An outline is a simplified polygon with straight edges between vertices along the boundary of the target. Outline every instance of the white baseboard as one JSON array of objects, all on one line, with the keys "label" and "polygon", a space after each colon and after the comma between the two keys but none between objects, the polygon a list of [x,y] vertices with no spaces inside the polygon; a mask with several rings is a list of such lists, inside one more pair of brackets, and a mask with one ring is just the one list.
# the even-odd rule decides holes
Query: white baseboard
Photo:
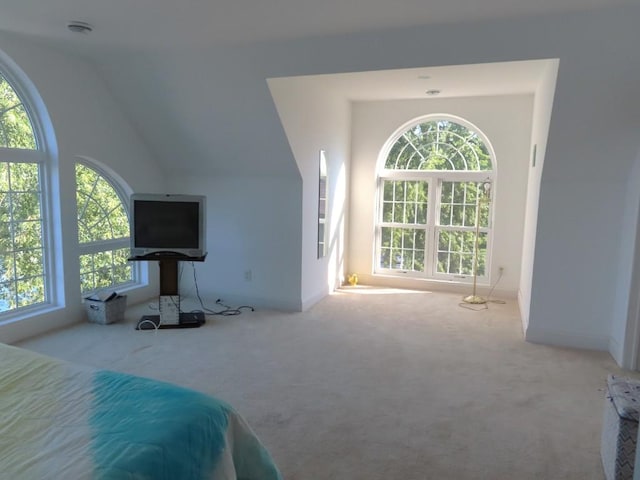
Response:
[{"label": "white baseboard", "polygon": [[527,331],[529,324],[529,317],[530,305],[524,305],[525,301],[524,295],[521,290],[518,290],[517,298],[522,324],[523,332]]},{"label": "white baseboard", "polygon": [[10,344],[16,343],[23,340],[40,335],[84,321],[84,310],[77,310],[70,314],[67,310],[57,307],[53,307],[47,312],[27,317],[17,318],[0,324],[0,342]]},{"label": "white baseboard", "polygon": [[609,346],[608,350],[611,355],[618,365],[625,368],[624,363],[623,347],[614,337],[609,337]]},{"label": "white baseboard", "polygon": [[304,299],[302,299],[301,306],[302,307],[301,311],[305,311],[321,300],[329,294],[329,289],[327,285],[323,290],[316,293]]},{"label": "white baseboard", "polygon": [[605,336],[597,336],[578,334],[574,332],[570,332],[541,328],[537,328],[530,324],[525,333],[525,340],[529,342],[557,346],[604,351],[609,351],[610,345],[610,339]]},{"label": "white baseboard", "polygon": [[[431,279],[403,278],[393,276],[365,274],[358,274],[359,280],[359,284],[371,286],[376,286],[427,291],[438,291],[450,293],[458,293],[462,295],[469,295],[472,291],[472,284],[448,281],[435,280]],[[516,299],[518,290],[510,289],[494,288],[491,294],[491,298]],[[488,285],[479,284],[476,289],[478,295],[487,296],[491,290]]]}]

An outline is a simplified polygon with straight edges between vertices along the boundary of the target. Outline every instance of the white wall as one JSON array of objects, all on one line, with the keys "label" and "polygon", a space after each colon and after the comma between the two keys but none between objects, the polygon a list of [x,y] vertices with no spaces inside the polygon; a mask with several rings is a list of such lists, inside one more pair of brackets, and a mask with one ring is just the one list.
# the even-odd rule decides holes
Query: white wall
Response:
[{"label": "white wall", "polygon": [[[302,202],[291,203],[291,198],[301,199],[300,182],[293,178],[257,177],[226,177],[214,179],[185,175],[173,177],[171,189],[178,193],[207,195],[207,257],[205,261],[195,263],[199,291],[206,306],[216,309],[215,302],[219,297],[229,303],[293,310],[301,310],[300,274],[299,263],[281,260],[290,256],[300,259],[301,241],[300,221]],[[182,261],[183,274],[180,281],[180,294],[186,297],[196,298],[196,294],[191,267]],[[247,280],[244,275],[247,270],[251,270],[251,280]]]},{"label": "white wall", "polygon": [[[74,164],[76,155],[87,156],[100,161],[119,174],[135,190],[156,190],[163,185],[163,178],[143,145],[95,72],[86,62],[24,38],[8,34],[0,34],[0,49],[19,66],[35,87],[48,111],[57,143],[58,150],[51,166],[54,172],[53,189],[59,193],[59,205],[54,215],[55,227],[59,233],[53,254],[65,267],[58,269],[58,278],[54,281],[60,294],[54,306],[47,313],[0,325],[0,341],[8,343],[49,330],[84,320],[81,301],[78,265]],[[157,279],[148,287],[128,292],[130,302],[140,301],[157,291]]]},{"label": "white wall", "polygon": [[546,68],[534,97],[533,127],[532,125],[526,205],[522,253],[521,273],[518,294],[518,301],[520,309],[523,331],[527,331],[529,323],[530,307],[536,235],[537,231],[538,211],[541,178],[543,169],[550,121],[558,69],[558,60],[546,65]]},{"label": "white wall", "polygon": [[620,246],[622,253],[619,268],[620,273],[617,279],[616,293],[609,344],[609,351],[617,362],[622,366],[629,369],[637,369],[640,324],[637,323],[640,318],[640,221],[640,152],[639,152],[628,179],[628,185],[623,210],[625,220],[620,233]]},{"label": "white wall", "polygon": [[[306,309],[342,283],[345,248],[345,231],[347,204],[347,175],[349,170],[350,128],[350,105],[347,100],[318,85],[314,78],[289,77],[269,80],[269,86],[277,109],[302,178],[303,187],[302,244],[302,271],[301,280],[302,308]],[[320,150],[324,150],[327,163],[329,205],[327,255],[323,258],[317,258],[317,234],[319,155]]]},{"label": "white wall", "polygon": [[[640,53],[630,45],[637,44],[638,33],[630,23],[632,17],[623,10],[616,15],[587,18],[578,31],[567,30],[575,35],[573,41],[565,39],[559,56],[560,64],[542,176],[529,322],[526,338],[531,341],[608,350],[612,326],[616,321],[616,303],[620,262],[631,262],[629,252],[621,251],[620,236],[626,221],[636,224],[637,219],[625,215],[626,192],[630,186],[627,180],[638,150],[638,107],[632,103],[634,79],[640,79]],[[605,85],[607,95],[595,94]]]},{"label": "white wall", "polygon": [[[293,178],[299,173],[265,79],[289,76],[550,58],[561,59],[542,177],[531,287],[528,338],[533,341],[607,349],[614,320],[620,265],[632,261],[629,251],[621,248],[619,236],[625,222],[637,223],[620,208],[627,199],[628,176],[639,149],[637,87],[640,82],[640,32],[637,27],[640,7],[636,5],[584,13],[422,27],[240,46],[146,52],[116,52],[109,56],[93,57],[113,93],[157,156],[166,164],[175,162],[175,170],[190,169],[213,189],[228,176],[243,176],[249,172]],[[123,132],[106,132],[93,108],[62,100],[95,89],[101,99],[108,96],[84,64],[49,52],[46,47],[14,56],[26,66],[51,103],[52,119],[70,126],[66,131],[81,145],[83,122],[95,122],[105,139]],[[283,218],[298,224],[291,228],[302,232],[301,188],[291,187],[287,200],[263,198],[265,208],[249,213],[246,221],[259,223],[265,210],[272,212],[269,223],[278,231],[289,229]],[[299,247],[290,252],[276,251],[273,265],[294,264],[301,284],[302,261]],[[124,155],[131,168],[125,176],[138,190],[154,182],[132,172],[136,155]],[[102,160],[117,142],[108,141],[110,149],[83,153]],[[247,251],[261,250],[260,236],[248,240]],[[131,145],[136,142],[123,133],[126,152],[142,150]],[[66,157],[79,152],[67,140]],[[224,284],[224,274],[211,272],[217,284]],[[90,133],[88,149],[100,140]],[[89,108],[92,114],[77,116],[78,109]],[[309,281],[325,284],[324,274]],[[119,115],[109,107],[103,116]]]},{"label": "white wall", "polygon": [[[608,349],[620,263],[631,261],[628,251],[622,251],[618,237],[626,218],[621,209],[628,184],[626,180],[638,149],[638,107],[634,102],[640,78],[640,34],[637,28],[640,6],[631,6],[560,15],[423,27],[239,46],[156,52],[118,52],[98,59],[108,82],[151,145],[163,147],[154,151],[166,162],[180,161],[180,145],[195,173],[215,185],[222,175],[232,174],[238,176],[254,169],[287,174],[297,167],[265,80],[279,77],[433,66],[458,65],[558,57],[560,64],[542,176],[535,250],[526,254],[533,259],[530,294],[523,292],[522,298],[531,298],[527,336],[532,341]],[[278,259],[278,264],[298,263],[302,275],[301,259],[295,250]],[[247,126],[255,126],[256,136],[247,141]],[[292,205],[301,201],[294,195],[288,200]],[[252,246],[259,248],[260,239],[253,239]],[[312,280],[324,284],[324,275]]]},{"label": "white wall", "polygon": [[[493,244],[489,278],[491,286],[497,280],[499,266],[504,267],[504,274],[493,294],[515,297],[520,276],[529,144],[533,97],[529,95],[509,96],[369,102],[355,102],[353,108],[352,165],[351,198],[348,272],[355,272],[363,283],[382,284],[415,288],[454,287],[450,282],[440,282],[418,279],[397,279],[373,274],[373,254],[371,246],[374,240],[376,172],[377,163],[384,145],[400,126],[421,116],[433,114],[447,114],[457,116],[471,123],[489,139],[495,153],[496,183],[492,194],[494,203],[493,232]],[[483,292],[488,291],[489,284],[479,284]],[[460,287],[461,291],[469,291],[469,283]]]}]

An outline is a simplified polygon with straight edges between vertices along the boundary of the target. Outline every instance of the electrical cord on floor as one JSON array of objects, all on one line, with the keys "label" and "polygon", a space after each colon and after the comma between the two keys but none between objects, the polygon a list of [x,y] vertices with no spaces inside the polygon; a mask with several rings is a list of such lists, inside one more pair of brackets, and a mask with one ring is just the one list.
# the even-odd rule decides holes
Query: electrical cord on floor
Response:
[{"label": "electrical cord on floor", "polygon": [[487,302],[490,303],[502,304],[506,304],[506,302],[502,300],[491,300],[491,295],[496,286],[501,279],[503,275],[503,270],[501,267],[499,271],[499,276],[494,284],[491,288],[487,297]]},{"label": "electrical cord on floor", "polygon": [[506,302],[502,300],[492,300],[491,296],[496,286],[501,279],[503,275],[503,271],[502,267],[499,271],[499,275],[489,292],[485,301],[476,303],[472,302],[463,302],[459,303],[459,306],[470,310],[477,311],[488,309],[488,303],[501,304],[506,304]]},{"label": "electrical cord on floor", "polygon": [[474,311],[477,311],[489,309],[486,301],[482,303],[467,303],[463,301],[458,304],[460,307]]},{"label": "electrical cord on floor", "polygon": [[194,283],[197,297],[199,301],[202,310],[205,314],[210,315],[234,316],[242,313],[242,309],[248,309],[252,311],[255,311],[254,307],[245,305],[234,308],[230,306],[223,304],[221,299],[216,299],[216,304],[221,306],[224,310],[213,310],[205,306],[203,301],[200,295],[199,290],[196,271],[195,266],[193,262],[191,262],[193,270]]},{"label": "electrical cord on floor", "polygon": [[153,329],[157,332],[159,328],[159,323],[154,322],[151,320],[147,319],[143,319],[137,324],[136,329],[139,330],[147,330],[147,328],[142,328],[141,326],[148,323],[151,324]]}]

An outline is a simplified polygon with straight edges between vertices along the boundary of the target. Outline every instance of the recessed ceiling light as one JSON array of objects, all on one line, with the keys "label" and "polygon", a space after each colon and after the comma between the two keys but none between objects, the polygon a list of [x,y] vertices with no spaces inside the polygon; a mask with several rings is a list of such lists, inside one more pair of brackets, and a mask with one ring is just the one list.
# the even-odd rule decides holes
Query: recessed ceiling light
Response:
[{"label": "recessed ceiling light", "polygon": [[435,96],[440,94],[441,92],[440,90],[436,89],[429,89],[431,90],[427,90],[425,93],[430,96]]},{"label": "recessed ceiling light", "polygon": [[73,21],[68,23],[67,27],[71,32],[78,33],[87,34],[91,32],[92,32],[93,28],[91,25],[85,22],[77,21]]}]

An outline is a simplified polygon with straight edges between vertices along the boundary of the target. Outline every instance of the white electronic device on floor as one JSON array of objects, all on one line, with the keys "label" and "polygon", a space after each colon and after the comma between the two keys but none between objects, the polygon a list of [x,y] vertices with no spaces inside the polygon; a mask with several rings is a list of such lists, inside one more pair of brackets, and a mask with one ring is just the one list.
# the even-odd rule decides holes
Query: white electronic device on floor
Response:
[{"label": "white electronic device on floor", "polygon": [[161,295],[159,299],[160,325],[178,325],[180,322],[180,299],[179,295]]}]

